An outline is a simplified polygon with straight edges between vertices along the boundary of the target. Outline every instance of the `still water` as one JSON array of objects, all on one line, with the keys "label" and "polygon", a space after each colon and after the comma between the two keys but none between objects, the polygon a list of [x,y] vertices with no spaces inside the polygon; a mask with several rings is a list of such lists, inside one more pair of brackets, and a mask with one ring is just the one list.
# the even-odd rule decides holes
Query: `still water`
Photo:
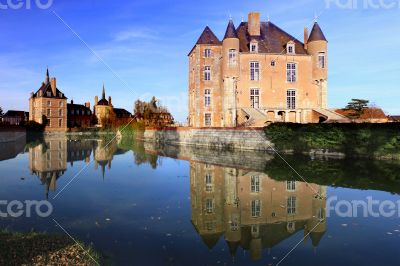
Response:
[{"label": "still water", "polygon": [[368,197],[395,202],[399,200],[400,182],[399,164],[394,162],[355,160],[336,160],[283,155],[287,163],[274,154],[251,152],[230,152],[183,147],[161,146],[125,140],[111,143],[106,147],[107,140],[73,140],[57,137],[49,137],[42,141],[26,145],[16,144],[2,145],[0,152],[0,190],[1,200],[49,200],[55,209],[49,218],[41,218],[34,215],[30,218],[0,218],[0,228],[15,231],[43,231],[63,234],[54,219],[74,237],[98,250],[110,264],[119,265],[399,265],[400,220],[397,214],[391,217],[362,217],[344,218],[332,211],[327,215],[328,198],[335,197],[339,200],[364,200]]}]

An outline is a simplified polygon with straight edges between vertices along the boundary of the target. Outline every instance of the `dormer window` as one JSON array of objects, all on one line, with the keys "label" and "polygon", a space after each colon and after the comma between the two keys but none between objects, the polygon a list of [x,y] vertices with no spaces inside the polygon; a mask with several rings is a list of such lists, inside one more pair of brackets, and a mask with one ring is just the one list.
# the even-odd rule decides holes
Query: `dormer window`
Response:
[{"label": "dormer window", "polygon": [[287,54],[295,54],[295,46],[294,41],[293,43],[292,41],[288,43],[287,46]]},{"label": "dormer window", "polygon": [[51,92],[49,91],[47,91],[47,97],[51,97]]},{"label": "dormer window", "polygon": [[258,53],[258,43],[256,42],[251,42],[250,45],[250,52],[253,53]]}]

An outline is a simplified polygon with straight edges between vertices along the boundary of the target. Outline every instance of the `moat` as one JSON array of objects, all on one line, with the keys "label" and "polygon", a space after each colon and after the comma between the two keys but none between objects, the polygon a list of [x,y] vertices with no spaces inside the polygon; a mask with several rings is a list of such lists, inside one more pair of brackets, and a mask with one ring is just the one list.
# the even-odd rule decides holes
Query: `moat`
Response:
[{"label": "moat", "polygon": [[53,207],[53,213],[47,218],[38,217],[0,218],[1,229],[18,232],[36,231],[63,234],[55,220],[73,237],[98,251],[104,259],[104,264],[123,265],[400,265],[400,259],[397,255],[400,238],[400,221],[398,213],[389,217],[376,217],[368,216],[344,217],[329,209],[329,199],[350,201],[367,199],[399,201],[400,185],[399,163],[395,161],[384,161],[317,158],[248,151],[233,152],[200,148],[158,145],[127,140],[113,141],[109,139],[74,140],[63,137],[46,137],[43,141],[15,147],[1,146],[0,167],[0,193],[2,201],[49,200]]}]

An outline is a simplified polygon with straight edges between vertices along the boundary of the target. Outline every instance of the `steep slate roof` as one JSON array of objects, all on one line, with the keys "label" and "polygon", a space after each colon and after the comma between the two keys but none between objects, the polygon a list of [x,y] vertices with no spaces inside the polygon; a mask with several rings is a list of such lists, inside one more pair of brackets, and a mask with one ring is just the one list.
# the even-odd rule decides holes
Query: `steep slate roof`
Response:
[{"label": "steep slate roof", "polygon": [[224,40],[228,38],[238,38],[238,35],[233,22],[234,21],[230,20],[225,33]]},{"label": "steep slate roof", "polygon": [[196,45],[201,44],[208,44],[212,45],[212,44],[216,45],[220,45],[221,43],[220,41],[208,26],[206,26],[206,27],[201,35],[198,40],[196,44]]},{"label": "steep slate roof", "polygon": [[[267,53],[280,54],[285,52],[287,43],[292,40],[295,44],[296,50],[296,54],[302,54],[307,55],[308,53],[304,48],[304,44],[300,41],[271,22],[260,22],[260,36],[250,36],[248,33],[248,22],[242,22],[236,30],[235,29],[232,21],[230,21],[227,28],[224,39],[227,38],[234,38],[238,37],[240,41],[240,52],[250,52],[249,46],[251,41],[254,40],[258,41],[258,48],[260,53]],[[196,46],[200,44],[216,45],[220,45],[222,44],[208,26],[207,26],[203,32],[195,45],[189,54],[190,55]],[[316,22],[310,36],[310,39],[317,38],[321,38],[326,39],[317,23]]]},{"label": "steep slate roof", "polygon": [[19,117],[24,118],[25,116],[29,116],[29,112],[22,111],[10,110],[6,112],[3,117]]},{"label": "steep slate roof", "polygon": [[195,49],[196,45],[208,44],[209,45],[222,45],[222,43],[218,38],[208,26],[206,26],[198,40],[194,46],[191,50],[188,55],[190,55],[193,51]]},{"label": "steep slate roof", "polygon": [[260,28],[261,32],[260,36],[250,36],[248,33],[248,22],[242,22],[239,26],[237,30],[238,35],[240,40],[240,52],[249,52],[249,45],[252,40],[258,41],[258,49],[260,53],[274,53],[279,54],[284,52],[289,41],[294,41],[296,49],[296,54],[307,54],[307,52],[304,48],[304,44],[271,22],[261,22]]},{"label": "steep slate roof", "polygon": [[309,37],[308,42],[323,40],[321,41],[327,41],[327,40],[324,35],[321,28],[320,27],[317,22],[315,22]]},{"label": "steep slate roof", "polygon": [[[37,97],[39,96],[39,92],[41,92],[42,97],[52,98],[67,99],[63,93],[57,88],[56,89],[56,95],[54,95],[52,90],[51,85],[52,84],[48,83],[47,84],[43,82],[41,86],[37,92],[35,93],[34,93],[33,97]],[[50,95],[52,96],[47,96],[47,92],[48,92],[52,93]],[[60,92],[62,96],[60,98]]]},{"label": "steep slate roof", "polygon": [[114,111],[118,119],[119,118],[128,118],[132,116],[132,114],[128,111],[124,109],[118,108],[114,108]]},{"label": "steep slate roof", "polygon": [[67,105],[67,110],[70,115],[72,110],[74,110],[75,115],[77,115],[76,111],[84,111],[84,113],[83,114],[81,113],[78,115],[88,115],[87,111],[88,113],[89,111],[89,115],[91,115],[91,109],[85,106],[85,105],[69,103]]}]

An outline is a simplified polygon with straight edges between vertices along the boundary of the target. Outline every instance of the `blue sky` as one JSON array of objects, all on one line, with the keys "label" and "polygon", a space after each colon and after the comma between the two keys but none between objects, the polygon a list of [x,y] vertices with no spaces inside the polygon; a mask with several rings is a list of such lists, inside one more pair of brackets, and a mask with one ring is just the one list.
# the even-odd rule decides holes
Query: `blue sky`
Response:
[{"label": "blue sky", "polygon": [[[150,0],[134,1],[54,0],[51,8],[44,10],[35,7],[35,0],[31,0],[32,9],[0,9],[0,98],[0,105],[4,110],[15,109],[28,110],[29,93],[37,90],[43,80],[47,64],[50,69],[50,74],[57,77],[58,87],[70,98],[77,102],[93,101],[95,95],[101,95],[101,87],[104,80],[107,95],[112,94],[114,105],[132,111],[134,101],[138,98],[147,99],[154,95],[169,107],[178,121],[185,121],[187,114],[187,55],[206,25],[210,26],[217,36],[222,39],[230,14],[236,25],[251,11],[261,11],[263,21],[269,16],[271,21],[301,40],[304,26],[312,27],[315,12],[320,14],[318,21],[329,41],[330,74],[329,79],[329,107],[342,107],[352,98],[365,98],[384,109],[389,114],[400,114],[399,98],[400,70],[400,6],[389,8],[364,8],[363,1],[359,0],[355,9],[341,8],[347,0],[332,1],[328,9],[325,0],[299,0],[277,1],[255,0],[220,0],[216,1]],[[84,40],[90,49],[59,19],[61,18]],[[369,0],[375,4],[382,0]],[[3,5],[8,0],[0,0]],[[101,59],[94,55],[92,49]]]}]

